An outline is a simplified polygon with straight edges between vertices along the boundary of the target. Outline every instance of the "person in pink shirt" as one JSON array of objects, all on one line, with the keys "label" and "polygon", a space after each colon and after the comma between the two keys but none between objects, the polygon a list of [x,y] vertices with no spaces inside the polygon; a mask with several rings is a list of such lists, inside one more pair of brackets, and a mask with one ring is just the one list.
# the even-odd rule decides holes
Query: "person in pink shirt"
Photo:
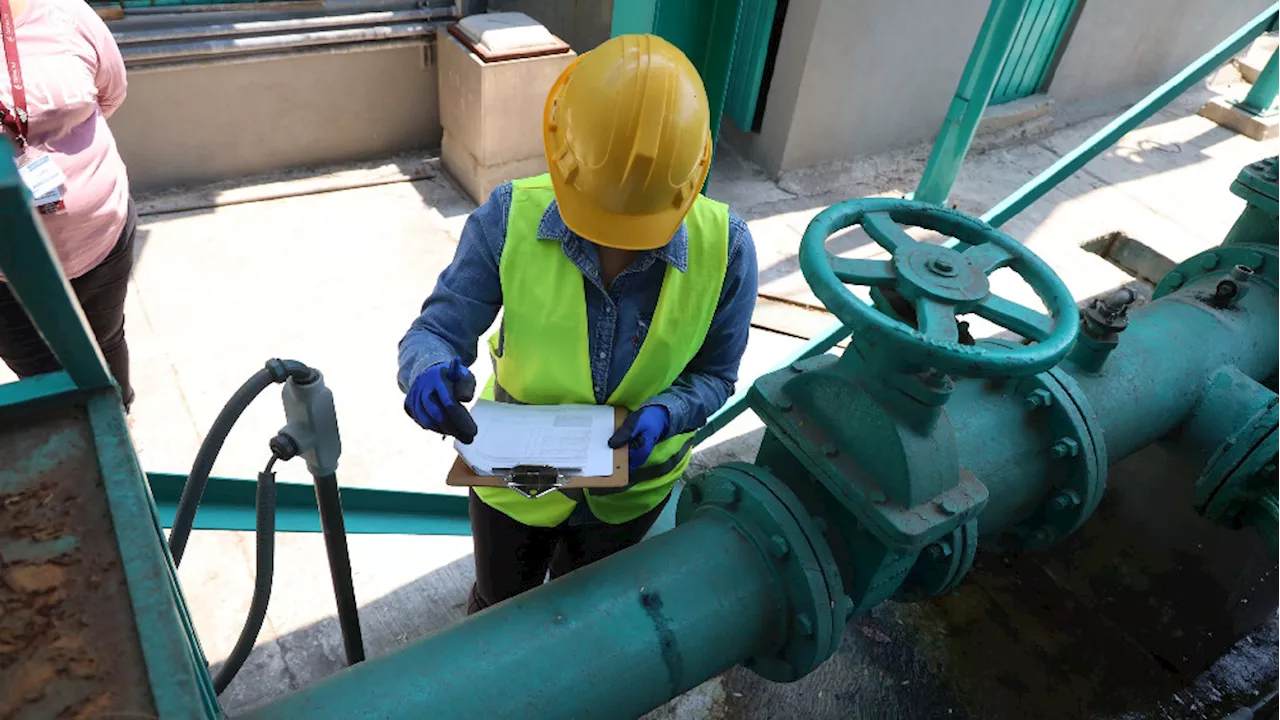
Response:
[{"label": "person in pink shirt", "polygon": [[[130,196],[126,170],[106,120],[125,100],[126,72],[121,54],[108,28],[84,0],[0,0],[0,34],[6,65],[0,72],[0,121],[33,196],[41,220],[121,391],[127,409],[133,400],[124,323],[124,299],[133,261],[133,244],[137,218]],[[55,371],[61,368],[0,276],[0,357],[21,378]]]}]

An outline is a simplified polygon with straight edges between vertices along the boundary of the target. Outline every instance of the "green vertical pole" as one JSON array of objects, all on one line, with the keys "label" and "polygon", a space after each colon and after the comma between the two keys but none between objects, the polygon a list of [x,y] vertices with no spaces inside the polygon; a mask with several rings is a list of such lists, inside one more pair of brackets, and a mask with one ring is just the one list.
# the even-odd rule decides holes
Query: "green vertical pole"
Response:
[{"label": "green vertical pole", "polygon": [[1003,64],[1014,42],[1017,30],[1029,0],[993,0],[962,74],[960,82],[943,122],[920,183],[914,195],[915,200],[942,204],[948,196],[989,101]]},{"label": "green vertical pole", "polygon": [[717,143],[733,65],[742,4],[742,0],[715,0],[710,6],[711,13],[709,33],[701,57],[695,60],[707,92],[710,114],[710,126],[713,148]]},{"label": "green vertical pole", "polygon": [[1251,89],[1244,99],[1236,106],[1254,115],[1267,115],[1274,112],[1273,106],[1280,89],[1280,70],[1277,65],[1280,60],[1280,50],[1276,50],[1272,55],[1253,84]]},{"label": "green vertical pole", "polygon": [[742,0],[708,0],[704,2],[685,2],[681,0],[615,0],[611,29],[612,34],[653,33],[670,42],[686,54],[701,76],[708,99],[713,149],[717,141],[733,65]]},{"label": "green vertical pole", "polygon": [[13,159],[6,153],[0,153],[0,234],[0,270],[33,323],[76,386],[82,389],[109,387],[112,381],[104,360],[80,306],[48,240],[36,219],[27,192],[20,179]]},{"label": "green vertical pole", "polygon": [[611,36],[615,36],[627,34],[640,34],[653,32],[657,18],[657,12],[658,0],[614,0],[611,28]]}]

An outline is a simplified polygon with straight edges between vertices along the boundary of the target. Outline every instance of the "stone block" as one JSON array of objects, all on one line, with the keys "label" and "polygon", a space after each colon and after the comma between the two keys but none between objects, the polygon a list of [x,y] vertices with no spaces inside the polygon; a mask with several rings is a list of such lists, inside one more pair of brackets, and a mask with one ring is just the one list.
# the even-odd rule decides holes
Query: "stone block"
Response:
[{"label": "stone block", "polygon": [[1270,140],[1280,136],[1280,115],[1259,116],[1240,109],[1231,100],[1220,96],[1207,103],[1200,111],[1200,115],[1236,132],[1258,141]]},{"label": "stone block", "polygon": [[438,38],[440,110],[441,126],[457,147],[464,148],[483,167],[493,167],[542,156],[542,118],[546,98],[557,77],[575,56],[573,52],[485,63],[450,34],[441,33]]},{"label": "stone block", "polygon": [[442,139],[441,160],[446,170],[473,201],[478,204],[483,203],[494,188],[506,181],[537,175],[547,171],[545,156],[539,142],[536,155],[497,164],[484,165],[446,130]]}]

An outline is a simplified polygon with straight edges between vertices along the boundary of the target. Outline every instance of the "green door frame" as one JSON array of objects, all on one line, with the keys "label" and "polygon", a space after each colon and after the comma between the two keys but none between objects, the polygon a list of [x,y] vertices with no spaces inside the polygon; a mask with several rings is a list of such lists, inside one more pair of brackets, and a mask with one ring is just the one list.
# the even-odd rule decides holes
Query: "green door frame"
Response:
[{"label": "green door frame", "polygon": [[686,54],[700,74],[707,92],[713,145],[717,142],[734,61],[734,55],[739,29],[739,19],[745,0],[615,0],[611,35],[651,33],[667,39]]},{"label": "green door frame", "polygon": [[1030,0],[1028,7],[1015,33],[1014,43],[997,79],[989,105],[999,105],[1038,93],[1042,90],[1058,55],[1059,50],[1083,3],[1079,0]]}]

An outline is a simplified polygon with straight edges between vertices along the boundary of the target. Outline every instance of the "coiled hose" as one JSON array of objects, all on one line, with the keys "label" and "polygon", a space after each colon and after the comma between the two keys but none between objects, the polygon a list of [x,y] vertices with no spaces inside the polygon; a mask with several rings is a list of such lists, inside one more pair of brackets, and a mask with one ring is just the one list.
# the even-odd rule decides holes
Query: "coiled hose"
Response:
[{"label": "coiled hose", "polygon": [[[271,359],[237,390],[219,413],[199,449],[179,500],[169,539],[170,551],[176,566],[180,565],[194,522],[195,517],[217,456],[232,428],[249,404],[264,390],[273,384],[282,383],[291,378],[300,383],[311,381],[317,373],[300,362]],[[233,650],[214,678],[215,693],[221,694],[239,671],[253,649],[265,618],[271,592],[274,568],[276,497],[274,463],[281,458],[275,453],[259,476],[256,491],[256,557],[255,582],[249,612]]]},{"label": "coiled hose", "polygon": [[307,382],[314,377],[315,371],[304,364],[296,361],[273,359],[267,362],[265,367],[254,374],[235,392],[219,413],[199,449],[179,500],[171,530],[169,544],[175,567],[180,565],[194,522],[195,516],[207,485],[215,461],[234,424],[253,400],[270,385],[284,382],[291,377],[300,382]]}]

